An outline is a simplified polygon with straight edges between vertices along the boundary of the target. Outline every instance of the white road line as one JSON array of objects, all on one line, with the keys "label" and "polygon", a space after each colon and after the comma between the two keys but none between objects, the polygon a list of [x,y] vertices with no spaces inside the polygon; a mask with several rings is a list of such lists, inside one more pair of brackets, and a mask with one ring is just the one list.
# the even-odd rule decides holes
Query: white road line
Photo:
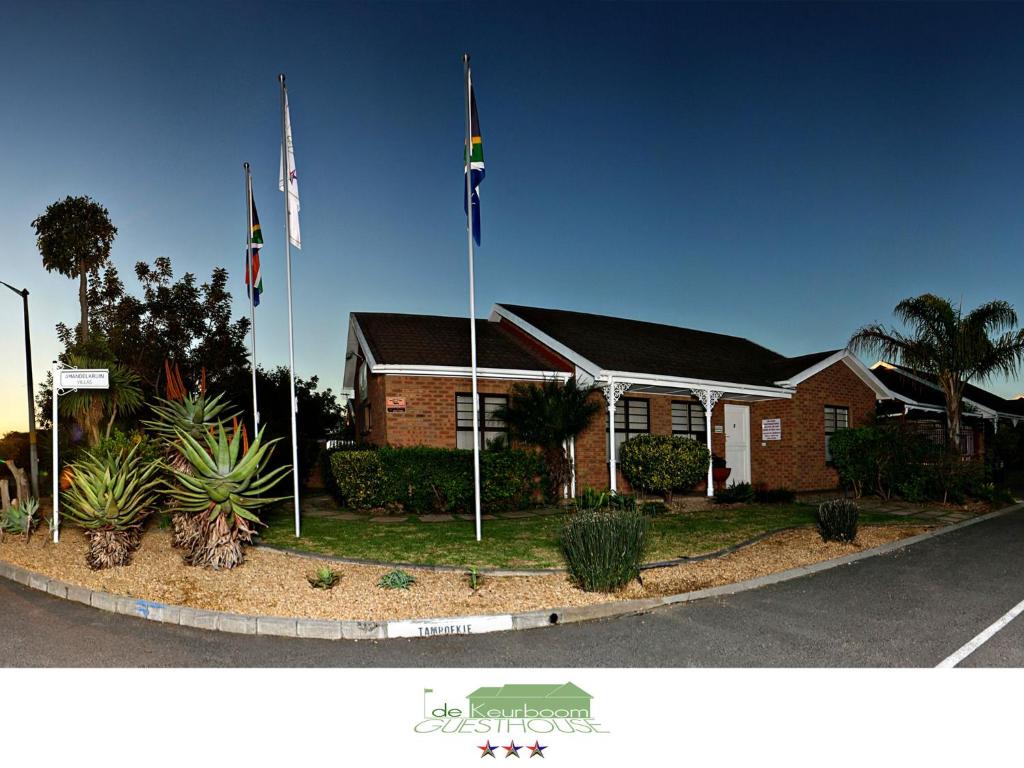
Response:
[{"label": "white road line", "polygon": [[1021,601],[995,622],[954,653],[938,664],[936,668],[951,668],[955,667],[1011,622],[1015,618],[1024,611],[1024,601]]}]

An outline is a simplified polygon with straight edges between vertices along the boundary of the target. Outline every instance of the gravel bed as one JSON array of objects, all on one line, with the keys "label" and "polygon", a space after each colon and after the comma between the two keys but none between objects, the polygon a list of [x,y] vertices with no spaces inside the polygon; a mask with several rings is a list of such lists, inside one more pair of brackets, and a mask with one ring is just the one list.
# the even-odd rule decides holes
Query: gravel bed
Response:
[{"label": "gravel bed", "polygon": [[[561,607],[589,605],[614,600],[663,596],[738,581],[833,558],[923,532],[928,525],[863,527],[855,544],[823,543],[815,531],[808,529],[782,532],[722,558],[647,571],[643,575],[643,584],[635,583],[615,595],[589,594],[573,587],[563,574],[524,577],[486,576],[475,593],[462,573],[415,571],[416,582],[409,591],[380,589],[375,583],[388,568],[321,561],[263,549],[248,549],[246,563],[231,571],[217,572],[185,566],[178,551],[171,548],[169,531],[153,529],[144,534],[142,546],[129,566],[93,572],[85,563],[86,538],[78,529],[65,528],[56,546],[40,531],[27,544],[19,537],[8,537],[0,545],[0,559],[62,581],[96,590],[169,604],[245,614],[328,619],[381,620],[512,613]],[[321,563],[341,574],[340,584],[330,590],[313,590],[305,577]]]}]

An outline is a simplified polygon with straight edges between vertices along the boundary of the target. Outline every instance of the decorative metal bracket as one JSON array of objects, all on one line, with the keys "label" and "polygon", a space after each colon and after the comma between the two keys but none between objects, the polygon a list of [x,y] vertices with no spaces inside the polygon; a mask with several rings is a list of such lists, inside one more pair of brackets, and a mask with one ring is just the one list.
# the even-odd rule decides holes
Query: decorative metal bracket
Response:
[{"label": "decorative metal bracket", "polygon": [[716,404],[724,393],[722,391],[707,389],[694,389],[693,393],[701,403],[707,413],[711,412]]},{"label": "decorative metal bracket", "polygon": [[614,405],[622,395],[626,391],[630,388],[631,384],[624,382],[615,382],[602,386],[602,391],[606,400],[610,405]]},{"label": "decorative metal bracket", "polygon": [[[76,389],[61,389],[57,388],[57,382],[55,379],[52,384],[53,393],[58,397],[79,391]],[[68,366],[59,361],[54,361],[53,366],[54,372],[68,368]]]}]

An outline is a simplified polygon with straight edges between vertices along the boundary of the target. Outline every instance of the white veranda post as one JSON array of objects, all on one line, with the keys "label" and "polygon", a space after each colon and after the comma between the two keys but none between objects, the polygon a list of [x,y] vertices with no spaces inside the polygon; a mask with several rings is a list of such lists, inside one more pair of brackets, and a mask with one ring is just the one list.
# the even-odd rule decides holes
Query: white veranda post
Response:
[{"label": "white veranda post", "polygon": [[610,489],[613,493],[617,491],[617,468],[615,434],[615,409],[617,401],[631,385],[627,383],[617,382],[610,378],[608,382],[602,389],[608,405],[609,441],[609,459]]},{"label": "white veranda post", "polygon": [[709,460],[707,478],[707,497],[714,497],[713,480],[713,461],[711,457],[712,447],[712,413],[715,405],[723,394],[721,391],[706,389],[694,390],[694,394],[704,407],[706,423],[706,443],[709,453]]}]

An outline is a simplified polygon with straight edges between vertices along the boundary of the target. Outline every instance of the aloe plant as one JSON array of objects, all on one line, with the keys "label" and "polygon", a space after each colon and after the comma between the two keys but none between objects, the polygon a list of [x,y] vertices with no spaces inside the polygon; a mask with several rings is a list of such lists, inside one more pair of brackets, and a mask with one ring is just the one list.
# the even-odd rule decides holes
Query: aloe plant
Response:
[{"label": "aloe plant", "polygon": [[37,515],[40,506],[37,499],[30,497],[25,501],[17,500],[0,513],[0,541],[5,533],[24,535],[27,542],[33,529],[38,523]]},{"label": "aloe plant", "polygon": [[183,431],[197,438],[209,432],[210,428],[238,416],[238,412],[222,393],[208,398],[205,393],[197,396],[187,395],[180,401],[157,398],[157,403],[150,406],[156,418],[142,423],[173,449],[177,441],[177,432]]},{"label": "aloe plant", "polygon": [[332,588],[337,584],[341,577],[339,573],[328,567],[320,567],[306,577],[312,588],[328,590]]},{"label": "aloe plant", "polygon": [[241,431],[236,429],[230,438],[221,422],[212,434],[202,433],[198,438],[183,430],[176,430],[176,448],[189,463],[189,471],[172,470],[177,484],[166,491],[181,513],[195,515],[198,522],[198,536],[185,555],[186,563],[219,569],[233,567],[243,562],[242,546],[251,542],[255,529],[260,523],[255,511],[266,505],[288,497],[270,498],[265,496],[281,478],[291,471],[291,466],[283,466],[268,472],[267,466],[277,439],[264,443],[262,429],[246,452],[242,450],[243,438]]},{"label": "aloe plant", "polygon": [[91,568],[96,569],[127,565],[141,540],[141,526],[146,516],[151,512],[158,497],[156,491],[161,482],[157,474],[160,469],[158,462],[144,460],[136,446],[129,450],[104,456],[87,453],[73,465],[74,469],[69,488],[63,495],[63,516],[83,528],[89,541],[89,549],[85,559]]},{"label": "aloe plant", "polygon": [[[150,406],[156,418],[142,423],[164,444],[167,463],[172,470],[184,473],[190,473],[190,463],[177,447],[177,431],[183,431],[198,439],[209,432],[222,420],[230,420],[239,414],[223,393],[210,397],[204,392],[197,396],[181,393],[181,400],[157,398],[157,403]],[[202,533],[201,520],[196,516],[172,509],[173,545],[189,552],[197,547]]]}]

